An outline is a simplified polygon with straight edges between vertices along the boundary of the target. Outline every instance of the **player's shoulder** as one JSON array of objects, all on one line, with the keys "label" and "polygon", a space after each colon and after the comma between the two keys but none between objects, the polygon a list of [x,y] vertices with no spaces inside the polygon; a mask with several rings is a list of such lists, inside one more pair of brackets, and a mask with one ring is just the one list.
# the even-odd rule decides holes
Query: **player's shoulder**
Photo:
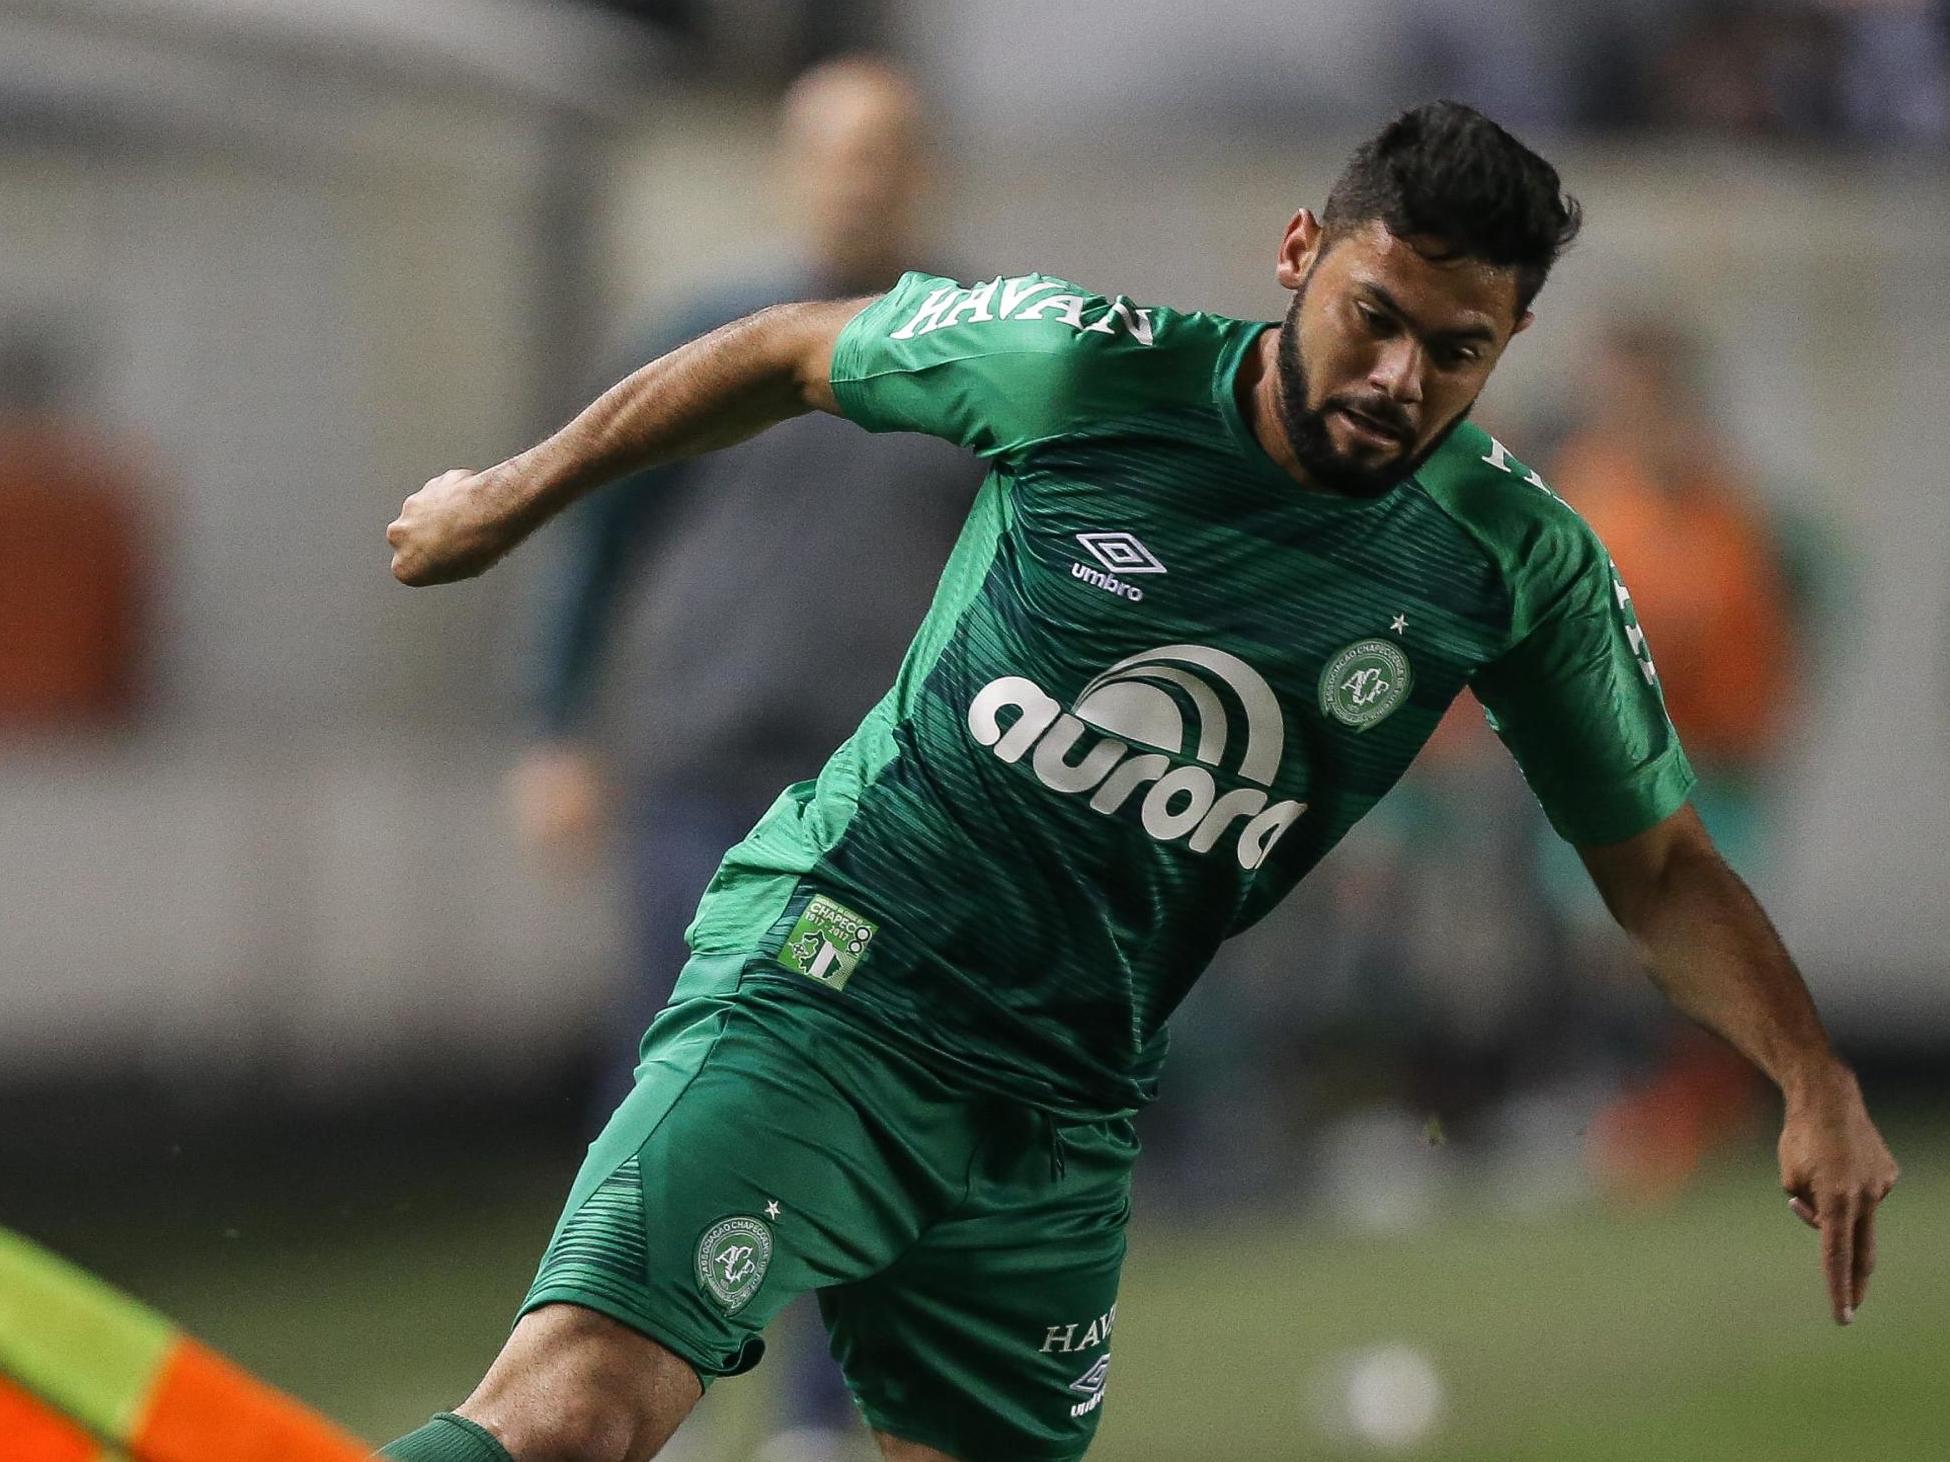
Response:
[{"label": "player's shoulder", "polygon": [[1605,551],[1584,519],[1552,490],[1542,475],[1479,425],[1464,420],[1415,474],[1417,487],[1481,546],[1511,580],[1574,573],[1605,561]]},{"label": "player's shoulder", "polygon": [[951,358],[972,355],[1022,355],[1055,357],[1061,363],[1085,370],[1104,363],[1150,375],[1172,376],[1213,362],[1244,323],[1217,315],[1140,302],[1126,293],[1102,291],[1053,274],[1033,272],[965,281],[923,273],[909,273],[855,322],[859,327],[913,353]]},{"label": "player's shoulder", "polygon": [[1127,294],[1096,291],[1053,274],[995,275],[970,282],[913,272],[855,316],[835,342],[831,376],[843,413],[871,427],[931,430],[993,456],[1063,439],[1116,437],[1137,421],[1156,431],[1160,422],[1182,420],[1178,407],[1210,414],[1220,370],[1263,325],[1139,302]]}]

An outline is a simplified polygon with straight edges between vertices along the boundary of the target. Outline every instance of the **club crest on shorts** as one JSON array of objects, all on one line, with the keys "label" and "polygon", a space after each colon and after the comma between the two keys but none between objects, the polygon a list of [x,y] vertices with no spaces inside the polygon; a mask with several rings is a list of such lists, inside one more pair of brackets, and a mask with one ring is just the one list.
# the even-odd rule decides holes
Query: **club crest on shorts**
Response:
[{"label": "club crest on shorts", "polygon": [[696,1268],[699,1281],[727,1314],[737,1313],[756,1295],[768,1269],[773,1247],[771,1232],[761,1220],[750,1216],[732,1216],[713,1224],[700,1239],[696,1253]]},{"label": "club crest on shorts", "polygon": [[1371,637],[1349,645],[1329,659],[1321,675],[1318,688],[1320,712],[1361,732],[1380,722],[1402,704],[1412,687],[1413,677],[1407,657],[1398,645]]}]

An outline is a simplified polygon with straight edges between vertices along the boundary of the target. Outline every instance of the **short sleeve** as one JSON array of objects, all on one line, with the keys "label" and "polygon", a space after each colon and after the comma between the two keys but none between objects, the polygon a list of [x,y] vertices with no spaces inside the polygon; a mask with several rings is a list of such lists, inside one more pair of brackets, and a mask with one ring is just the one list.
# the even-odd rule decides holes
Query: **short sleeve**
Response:
[{"label": "short sleeve", "polygon": [[1537,544],[1516,581],[1518,639],[1509,650],[1479,672],[1473,685],[1494,729],[1512,752],[1559,835],[1576,844],[1620,842],[1658,823],[1682,806],[1696,781],[1665,708],[1655,666],[1627,592],[1607,554],[1589,527],[1564,508],[1567,526]]},{"label": "short sleeve", "polygon": [[923,273],[910,273],[848,323],[836,344],[830,377],[841,414],[872,431],[916,431],[944,438],[989,457],[1001,457],[1081,427],[1117,407],[1111,382],[1142,383],[1145,371],[1118,371],[1117,363],[1149,353],[1154,341],[1153,310],[1137,308],[1121,296],[1110,300],[1048,275],[1001,277],[970,285]]}]

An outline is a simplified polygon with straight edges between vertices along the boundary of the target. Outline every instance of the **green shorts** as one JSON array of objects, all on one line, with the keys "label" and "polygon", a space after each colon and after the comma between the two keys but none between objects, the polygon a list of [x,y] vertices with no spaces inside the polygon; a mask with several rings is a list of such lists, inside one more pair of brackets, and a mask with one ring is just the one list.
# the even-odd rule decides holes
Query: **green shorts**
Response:
[{"label": "green shorts", "polygon": [[871,1427],[971,1462],[1055,1462],[1082,1456],[1101,1416],[1137,1142],[1128,1119],[1062,1124],[1022,1106],[956,1089],[902,1052],[861,1032],[767,960],[701,955],[688,963],[671,1001],[645,1035],[635,1086],[591,1148],[522,1311],[558,1301],[590,1307],[650,1337],[690,1362],[704,1383],[757,1365],[765,1326],[795,1295],[814,1290],[848,1385]]}]

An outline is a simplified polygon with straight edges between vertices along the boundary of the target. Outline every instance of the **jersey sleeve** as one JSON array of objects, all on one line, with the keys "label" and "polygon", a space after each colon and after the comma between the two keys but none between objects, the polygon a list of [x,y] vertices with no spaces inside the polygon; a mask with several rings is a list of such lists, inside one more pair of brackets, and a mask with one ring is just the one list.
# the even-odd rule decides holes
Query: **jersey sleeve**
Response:
[{"label": "jersey sleeve", "polygon": [[1619,842],[1653,826],[1683,805],[1696,780],[1665,708],[1653,660],[1625,588],[1597,536],[1567,509],[1561,509],[1568,525],[1536,544],[1513,588],[1516,599],[1515,644],[1479,672],[1473,685],[1493,728],[1514,755],[1558,834],[1574,844]]},{"label": "jersey sleeve", "polygon": [[830,376],[841,414],[872,431],[914,431],[945,438],[987,457],[1002,457],[1136,408],[1152,372],[1146,358],[1155,347],[1154,310],[1136,307],[1123,297],[1107,298],[1048,275],[1001,277],[971,285],[924,273],[909,273],[845,326],[836,345]]}]

